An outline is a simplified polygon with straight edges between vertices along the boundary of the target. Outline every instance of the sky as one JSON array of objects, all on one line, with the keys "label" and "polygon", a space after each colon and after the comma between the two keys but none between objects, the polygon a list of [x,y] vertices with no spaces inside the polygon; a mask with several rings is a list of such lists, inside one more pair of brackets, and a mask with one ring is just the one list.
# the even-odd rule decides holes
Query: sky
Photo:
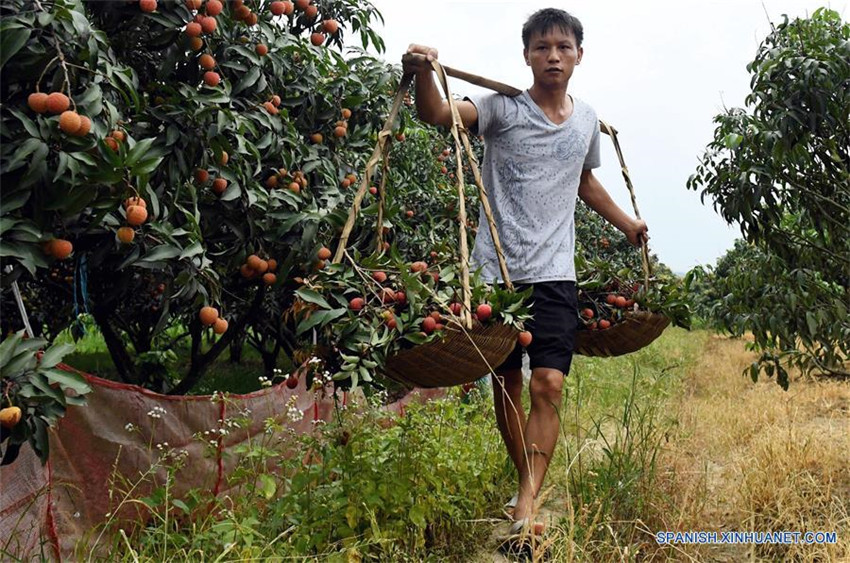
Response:
[{"label": "sky", "polygon": [[[728,225],[714,210],[709,199],[704,206],[699,193],[685,188],[715,130],[714,117],[732,107],[743,107],[751,78],[745,67],[754,57],[759,45],[770,30],[770,21],[781,22],[783,14],[803,18],[822,5],[837,10],[845,21],[850,17],[849,0],[817,1],[801,0],[650,0],[539,1],[533,0],[371,0],[386,22],[375,26],[386,45],[385,60],[397,63],[411,42],[435,47],[445,65],[522,88],[530,87],[532,78],[522,54],[521,27],[530,14],[543,7],[561,8],[578,17],[584,27],[583,57],[570,82],[568,92],[592,105],[600,118],[616,128],[641,216],[649,225],[650,250],[674,271],[682,273],[700,264],[714,265],[740,235],[737,225]],[[616,202],[629,213],[634,212],[609,138],[601,136],[602,167],[594,171]],[[452,78],[451,91],[460,96],[484,91],[476,86]]]}]

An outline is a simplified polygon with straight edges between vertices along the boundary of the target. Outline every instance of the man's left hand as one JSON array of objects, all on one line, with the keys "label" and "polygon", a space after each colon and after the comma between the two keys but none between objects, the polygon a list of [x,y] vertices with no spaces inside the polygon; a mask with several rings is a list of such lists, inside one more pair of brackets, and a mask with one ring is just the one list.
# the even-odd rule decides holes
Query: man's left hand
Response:
[{"label": "man's left hand", "polygon": [[640,219],[635,219],[624,233],[631,244],[635,246],[640,246],[642,241],[649,241],[648,230],[646,222]]}]

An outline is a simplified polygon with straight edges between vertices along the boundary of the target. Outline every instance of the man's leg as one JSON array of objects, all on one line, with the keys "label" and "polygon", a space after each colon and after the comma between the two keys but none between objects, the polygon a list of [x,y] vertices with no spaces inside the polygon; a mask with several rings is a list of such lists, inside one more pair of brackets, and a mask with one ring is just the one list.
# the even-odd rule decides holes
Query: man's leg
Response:
[{"label": "man's leg", "polygon": [[514,519],[519,520],[531,516],[533,511],[534,498],[541,487],[557,442],[560,427],[558,413],[561,403],[564,374],[559,370],[541,367],[533,369],[530,384],[530,399],[531,405],[524,435],[525,443],[525,450],[522,454],[522,461],[520,465],[520,486],[517,505],[514,512]]},{"label": "man's leg", "polygon": [[524,449],[522,434],[526,424],[526,417],[522,402],[523,379],[521,367],[498,371],[492,378],[492,384],[494,396],[494,408],[498,427],[509,454],[520,476],[523,463]]}]

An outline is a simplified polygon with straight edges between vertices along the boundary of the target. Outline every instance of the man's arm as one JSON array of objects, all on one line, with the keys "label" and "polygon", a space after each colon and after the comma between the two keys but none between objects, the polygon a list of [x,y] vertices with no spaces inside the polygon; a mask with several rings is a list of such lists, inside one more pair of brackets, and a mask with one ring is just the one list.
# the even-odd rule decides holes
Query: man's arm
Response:
[{"label": "man's arm", "polygon": [[642,237],[646,240],[650,240],[647,234],[648,228],[644,221],[630,217],[614,202],[608,193],[590,169],[582,171],[578,193],[579,197],[590,207],[614,226],[625,234],[632,245],[639,246]]},{"label": "man's arm", "polygon": [[[430,124],[451,127],[452,123],[451,109],[447,101],[443,100],[432,71],[431,61],[436,60],[438,56],[437,50],[426,46],[411,44],[408,49],[407,53],[424,55],[425,59],[406,60],[403,64],[404,73],[413,73],[415,77],[415,97],[417,112],[420,119]],[[472,127],[477,122],[478,116],[476,106],[469,101],[461,100],[456,103],[463,125],[468,128]]]}]

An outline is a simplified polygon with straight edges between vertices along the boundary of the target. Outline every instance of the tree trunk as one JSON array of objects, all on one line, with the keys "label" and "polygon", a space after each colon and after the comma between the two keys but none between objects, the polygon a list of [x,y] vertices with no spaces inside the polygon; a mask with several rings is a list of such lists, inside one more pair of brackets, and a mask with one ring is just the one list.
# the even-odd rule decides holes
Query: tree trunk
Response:
[{"label": "tree trunk", "polygon": [[201,353],[201,345],[203,334],[199,319],[195,317],[189,326],[192,341],[191,348],[191,363],[188,374],[168,393],[174,395],[183,395],[192,389],[200,380],[208,368],[215,360],[242,332],[250,319],[254,317],[260,309],[266,290],[266,286],[260,286],[248,311],[242,316],[237,319],[206,353]]},{"label": "tree trunk", "polygon": [[229,349],[229,359],[230,363],[235,364],[242,364],[242,356],[244,345],[244,338],[235,338],[231,343]]},{"label": "tree trunk", "polygon": [[277,360],[281,347],[279,342],[276,342],[273,350],[269,352],[264,349],[261,350],[261,353],[263,361],[265,376],[271,380],[274,376],[274,370],[277,365]]},{"label": "tree trunk", "polygon": [[94,318],[97,323],[114,364],[122,381],[126,383],[136,384],[140,384],[140,379],[134,363],[122,338],[114,329],[109,321],[109,316],[103,313],[101,309],[96,308],[92,313]]}]

